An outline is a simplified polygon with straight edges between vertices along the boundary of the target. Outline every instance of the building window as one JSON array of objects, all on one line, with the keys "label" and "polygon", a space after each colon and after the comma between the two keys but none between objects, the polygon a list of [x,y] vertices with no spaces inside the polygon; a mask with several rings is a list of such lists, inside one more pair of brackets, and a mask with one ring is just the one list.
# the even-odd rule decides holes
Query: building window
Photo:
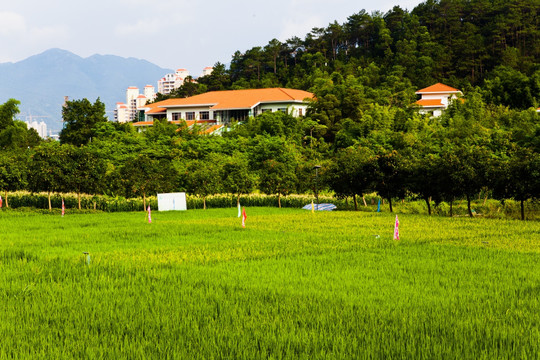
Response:
[{"label": "building window", "polygon": [[186,120],[195,120],[195,112],[186,112]]},{"label": "building window", "polygon": [[278,108],[278,111],[280,111],[284,113],[287,113],[287,109],[285,108]]},{"label": "building window", "polygon": [[177,121],[181,119],[181,112],[176,112],[172,113],[172,121]]},{"label": "building window", "polygon": [[298,116],[301,117],[303,116],[303,110],[304,109],[300,108],[298,110]]},{"label": "building window", "polygon": [[272,109],[262,109],[261,112],[263,113],[268,112],[272,112]]},{"label": "building window", "polygon": [[210,111],[200,111],[199,114],[199,119],[202,120],[208,120],[210,119],[209,112]]}]

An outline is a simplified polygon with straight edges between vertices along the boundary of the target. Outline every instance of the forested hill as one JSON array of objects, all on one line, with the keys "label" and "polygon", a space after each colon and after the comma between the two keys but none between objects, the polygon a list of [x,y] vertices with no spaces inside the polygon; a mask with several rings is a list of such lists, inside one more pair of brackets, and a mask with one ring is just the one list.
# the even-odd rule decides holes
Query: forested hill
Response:
[{"label": "forested hill", "polygon": [[485,101],[522,109],[538,105],[540,98],[540,35],[539,24],[540,0],[427,0],[409,12],[397,6],[387,13],[376,12],[371,14],[363,11],[350,15],[344,24],[334,22],[323,28],[315,28],[303,38],[295,37],[283,42],[273,39],[266,44],[234,53],[229,70],[219,63],[213,75],[199,79],[200,86],[191,84],[177,92],[178,97],[209,90],[238,88],[249,88],[279,86],[307,89],[311,89],[324,74],[338,73],[342,76],[352,75],[363,78],[363,84],[373,87],[390,87],[399,79],[401,88],[418,89],[440,82],[465,90],[469,85],[483,87]]}]

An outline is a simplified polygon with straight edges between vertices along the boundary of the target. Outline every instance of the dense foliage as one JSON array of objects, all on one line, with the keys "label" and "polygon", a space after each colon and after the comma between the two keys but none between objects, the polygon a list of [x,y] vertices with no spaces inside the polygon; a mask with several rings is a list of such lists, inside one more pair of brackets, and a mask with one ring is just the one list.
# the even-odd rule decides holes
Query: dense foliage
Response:
[{"label": "dense foliage", "polygon": [[282,42],[272,39],[265,45],[237,52],[233,55],[229,69],[218,63],[212,74],[198,79],[199,89],[191,82],[172,96],[181,96],[212,90],[269,87],[290,87],[308,90],[316,86],[321,74],[339,73],[344,79],[351,75],[366,87],[385,88],[387,93],[371,99],[393,104],[410,100],[407,96],[419,89],[440,82],[462,89],[480,85],[488,102],[523,109],[538,105],[540,98],[540,69],[538,61],[540,55],[538,18],[540,14],[540,2],[536,0],[427,0],[409,12],[397,6],[386,13],[376,12],[369,14],[363,10],[350,16],[344,24],[334,22],[323,28],[315,28],[303,38],[294,37]]},{"label": "dense foliage", "polygon": [[[313,192],[316,184],[343,199],[351,198],[357,208],[359,196],[375,192],[387,201],[391,212],[393,201],[406,197],[425,200],[429,214],[433,204],[449,203],[451,212],[454,199],[464,199],[472,216],[471,200],[481,194],[503,200],[514,199],[521,203],[523,219],[526,200],[540,198],[540,123],[536,109],[540,98],[539,33],[537,22],[540,5],[538,1],[428,0],[409,12],[396,7],[385,14],[360,12],[351,16],[345,24],[332,23],[327,28],[315,29],[303,39],[295,38],[283,43],[273,40],[266,46],[235,53],[229,68],[217,63],[212,74],[187,83],[172,96],[189,96],[203,91],[271,86],[284,86],[309,90],[315,94],[305,117],[295,118],[282,113],[264,113],[241,124],[231,124],[222,136],[201,135],[198,128],[189,128],[158,121],[144,132],[136,132],[131,125],[105,121],[105,111],[99,99],[93,104],[85,99],[68,102],[63,110],[65,123],[60,143],[49,141],[39,144],[32,132],[23,131],[16,126],[17,101],[11,100],[0,107],[1,186],[4,191],[23,189],[52,193],[61,191],[145,198],[159,191],[187,191],[203,198],[222,192],[240,195],[255,191],[278,195],[278,205],[282,195]],[[415,105],[415,89],[442,81],[463,90],[465,98],[453,102],[440,118],[419,114]],[[321,165],[319,180],[315,178],[314,165]]]}]

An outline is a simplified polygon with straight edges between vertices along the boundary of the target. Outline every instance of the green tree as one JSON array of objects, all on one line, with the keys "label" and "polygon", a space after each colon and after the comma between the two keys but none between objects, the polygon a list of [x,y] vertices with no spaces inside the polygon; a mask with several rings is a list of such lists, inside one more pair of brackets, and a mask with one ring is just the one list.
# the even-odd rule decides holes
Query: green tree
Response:
[{"label": "green tree", "polygon": [[49,210],[52,210],[51,199],[51,192],[61,191],[65,183],[66,175],[66,166],[68,163],[64,160],[67,158],[64,150],[58,142],[53,141],[44,142],[35,148],[33,153],[30,158],[29,175],[29,187],[32,192],[41,191],[45,191],[48,195],[48,204]]},{"label": "green tree", "polygon": [[449,151],[443,153],[445,163],[453,169],[450,175],[455,193],[466,197],[468,214],[473,217],[471,206],[471,199],[483,189],[488,186],[488,181],[487,177],[490,154],[487,148],[479,145],[463,143],[458,145],[454,145]]},{"label": "green tree", "polygon": [[211,154],[203,159],[190,161],[187,166],[186,172],[184,175],[184,180],[188,191],[203,198],[203,208],[206,209],[206,199],[209,195],[213,195],[221,191],[222,167],[222,157],[218,154]]},{"label": "green tree", "polygon": [[289,163],[285,163],[272,159],[270,159],[263,162],[260,172],[260,181],[259,186],[260,190],[266,194],[271,195],[278,194],[278,205],[281,209],[281,195],[287,195],[294,191],[296,184],[296,176],[293,165]]},{"label": "green tree", "polygon": [[350,147],[352,148],[342,149],[337,152],[335,159],[331,163],[323,174],[323,177],[329,188],[333,190],[337,197],[342,198],[353,197],[355,210],[358,210],[357,196],[363,197],[363,194],[367,192],[373,188],[375,164],[373,155],[369,149],[360,147]]},{"label": "green tree", "polygon": [[23,189],[27,186],[28,182],[27,178],[28,174],[28,164],[29,154],[26,152],[22,153],[2,152],[0,155],[0,189],[4,189],[4,196],[5,206],[9,208],[8,195],[8,191],[15,191]]},{"label": "green tree", "polygon": [[66,158],[64,158],[67,167],[65,183],[65,190],[69,191],[73,191],[77,193],[78,203],[78,209],[81,209],[81,193],[92,194],[103,192],[105,184],[105,178],[107,167],[105,160],[92,150],[86,147],[77,147],[70,145],[63,145],[67,154]]},{"label": "green tree", "polygon": [[37,145],[42,141],[38,134],[34,129],[28,129],[26,123],[18,120],[14,120],[6,129],[0,131],[0,147],[3,149],[11,150],[31,148]]},{"label": "green tree", "polygon": [[256,177],[253,171],[250,170],[249,166],[249,162],[246,155],[238,152],[229,157],[225,162],[223,166],[223,189],[226,191],[237,195],[237,206],[240,202],[240,196],[243,194],[248,194],[253,191],[256,181]]},{"label": "green tree", "polygon": [[197,83],[206,85],[207,91],[216,91],[229,89],[231,82],[231,77],[224,64],[218,62],[214,64],[211,74],[197,78]]},{"label": "green tree", "polygon": [[0,106],[0,131],[5,129],[12,125],[15,119],[15,116],[20,112],[18,105],[20,105],[20,101],[14,99],[10,99]]},{"label": "green tree", "polygon": [[389,203],[390,212],[393,212],[392,199],[404,197],[406,190],[406,180],[408,175],[403,156],[395,150],[390,151],[382,150],[375,157],[375,184],[374,188],[380,196],[387,199]]},{"label": "green tree", "polygon": [[60,142],[63,144],[71,144],[78,146],[88,144],[96,134],[96,125],[107,121],[105,114],[105,106],[98,97],[93,105],[87,98],[79,100],[67,101],[62,110],[62,115],[64,123],[64,127],[60,133]]},{"label": "green tree", "polygon": [[175,188],[177,177],[177,173],[170,160],[164,158],[160,159],[153,158],[145,154],[139,154],[139,155],[129,158],[119,170],[119,174],[122,180],[123,187],[128,195],[133,194],[137,194],[143,197],[143,205],[145,211],[146,209],[146,196],[150,193],[161,191],[169,191]]},{"label": "green tree", "polygon": [[521,219],[525,221],[524,201],[531,199],[536,199],[540,198],[540,155],[528,148],[515,146],[504,159],[500,159],[494,168],[491,174],[493,181],[494,195],[501,199],[511,198],[520,201]]}]

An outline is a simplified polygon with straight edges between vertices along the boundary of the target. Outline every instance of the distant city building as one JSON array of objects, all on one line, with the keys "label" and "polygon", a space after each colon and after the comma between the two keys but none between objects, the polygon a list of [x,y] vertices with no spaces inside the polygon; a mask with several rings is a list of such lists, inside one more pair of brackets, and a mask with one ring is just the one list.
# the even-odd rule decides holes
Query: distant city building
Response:
[{"label": "distant city building", "polygon": [[144,93],[143,94],[149,102],[155,100],[156,94],[154,86],[150,85],[146,85],[144,89]]},{"label": "distant city building", "polygon": [[32,120],[32,119],[31,115],[30,117],[28,117],[31,119],[26,121],[27,128],[36,130],[36,131],[41,138],[46,139],[47,137],[47,126],[45,122],[43,121],[38,122],[37,120]]},{"label": "distant city building", "polygon": [[[146,103],[154,101],[156,97],[156,92],[154,86],[150,85],[145,85],[142,95],[138,88],[134,86],[128,87],[126,91],[126,102],[117,102],[114,111],[114,120],[121,123],[136,121],[139,111],[145,107]],[[172,73],[166,74],[165,76],[157,81],[157,85],[158,92],[164,95],[168,95],[174,90],[183,85],[187,77],[190,76],[188,70],[181,68]],[[211,67],[207,67],[203,69],[201,77],[211,74],[214,69]],[[66,97],[65,101],[69,100]]]},{"label": "distant city building", "polygon": [[158,80],[158,92],[165,95],[170,94],[174,90],[180,87],[184,83],[185,79],[189,76],[189,72],[185,69],[177,69],[175,73],[166,74],[162,79]]},{"label": "distant city building", "polygon": [[200,76],[205,76],[210,75],[213,71],[213,67],[205,67],[203,70],[202,75]]},{"label": "distant city building", "polygon": [[139,89],[133,86],[127,88],[126,93],[126,103],[118,102],[114,111],[114,120],[120,123],[130,122],[136,120],[138,112],[137,109],[144,106],[149,101],[153,101],[156,96],[155,91],[153,86],[147,85],[144,89],[144,94],[140,94]]}]

